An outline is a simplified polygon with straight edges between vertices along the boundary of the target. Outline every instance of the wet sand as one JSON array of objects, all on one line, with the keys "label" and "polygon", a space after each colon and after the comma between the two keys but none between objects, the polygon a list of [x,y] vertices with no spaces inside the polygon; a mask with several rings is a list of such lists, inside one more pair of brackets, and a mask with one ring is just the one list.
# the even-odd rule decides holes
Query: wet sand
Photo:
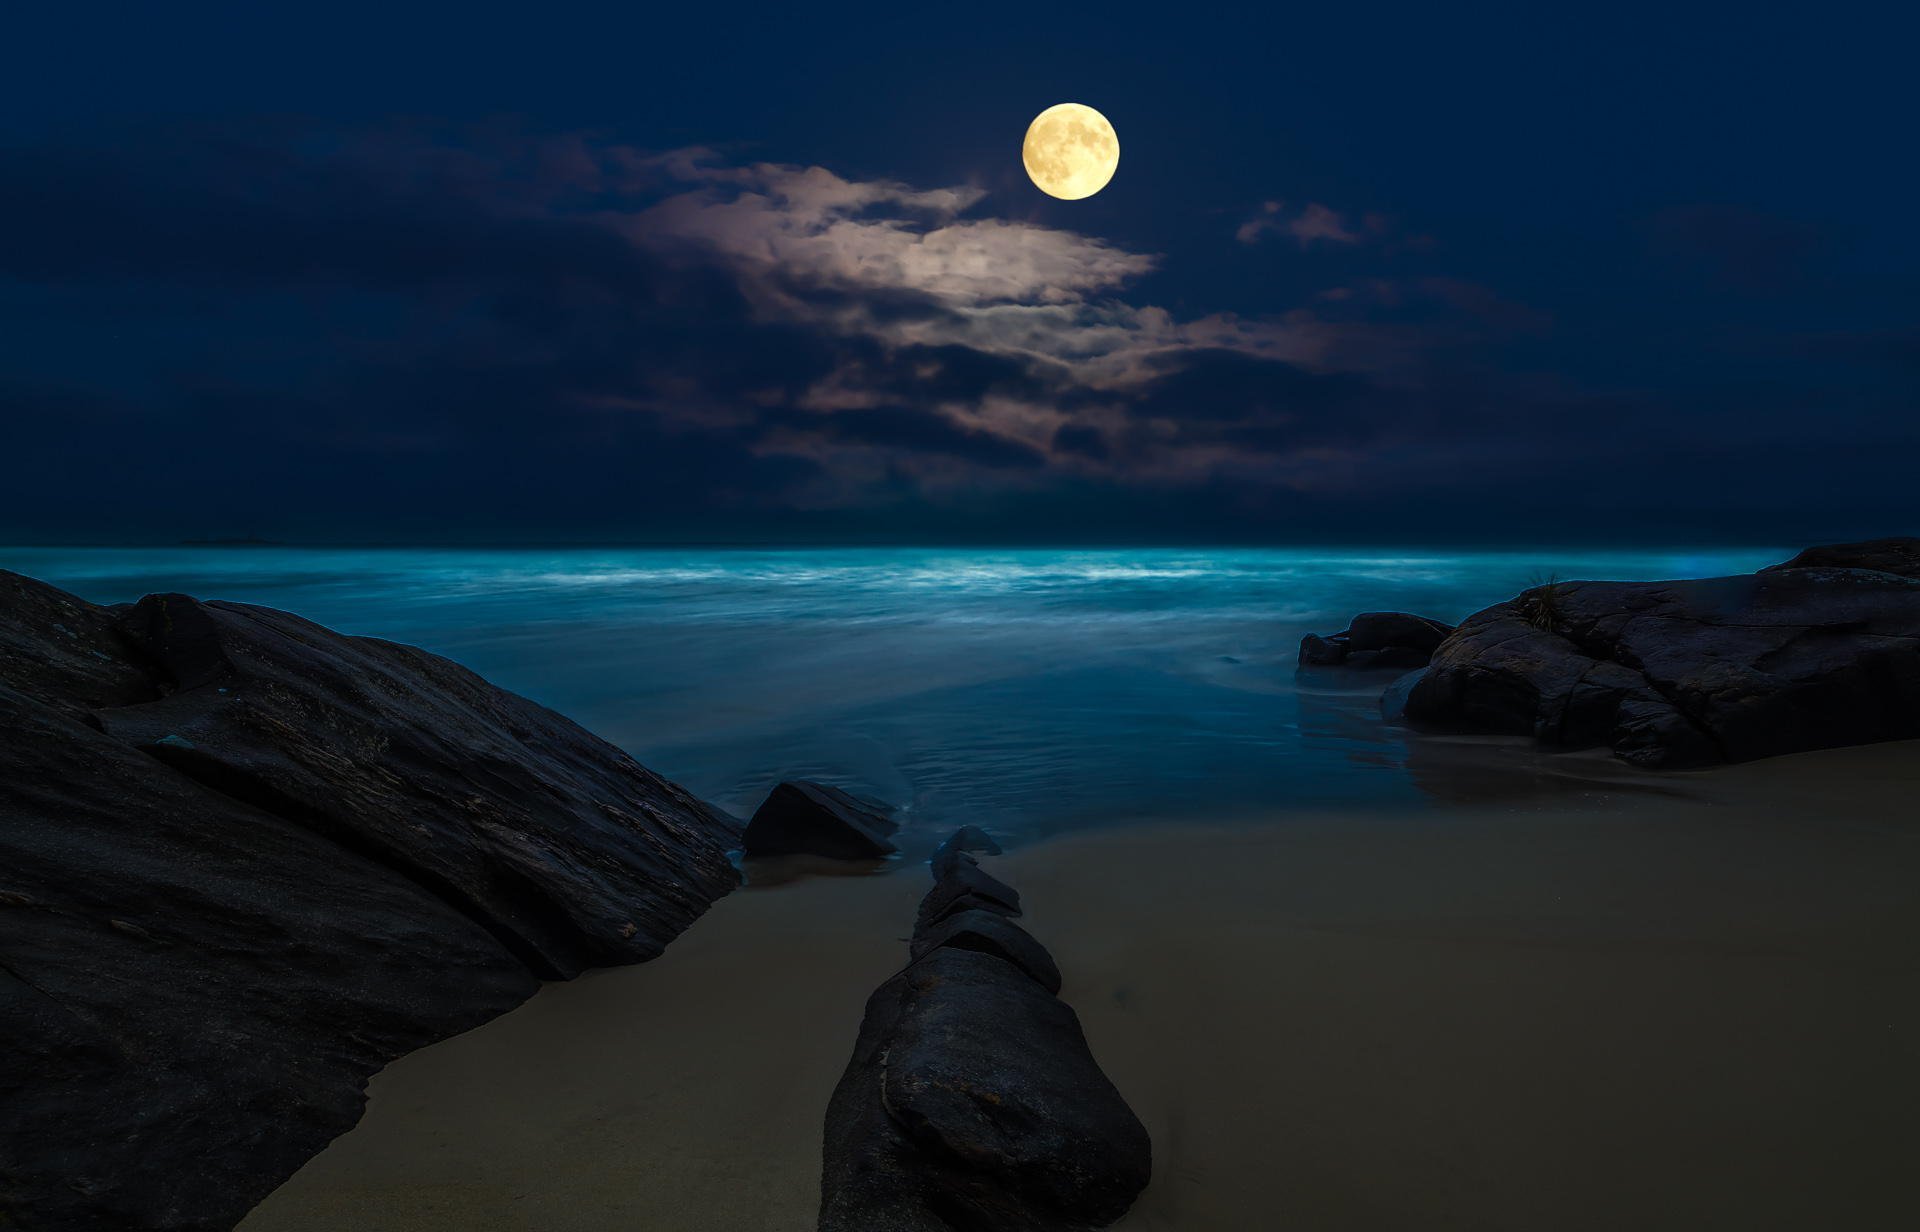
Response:
[{"label": "wet sand", "polygon": [[[1920,962],[1920,743],[1809,755],[1663,780],[1667,794],[1575,793],[1417,814],[1316,816],[1084,833],[1032,846],[990,863],[1026,896],[1029,928],[1055,952],[1095,1052],[1153,1135],[1156,1176],[1122,1229],[1518,1230],[1907,1229],[1920,1221]],[[372,1082],[368,1115],[252,1213],[245,1232],[519,1229],[799,1232],[814,1225],[823,1108],[850,1050],[866,994],[897,967],[925,872],[907,868],[885,876],[815,878],[731,895],[655,962],[550,986],[513,1014],[397,1061]]]}]

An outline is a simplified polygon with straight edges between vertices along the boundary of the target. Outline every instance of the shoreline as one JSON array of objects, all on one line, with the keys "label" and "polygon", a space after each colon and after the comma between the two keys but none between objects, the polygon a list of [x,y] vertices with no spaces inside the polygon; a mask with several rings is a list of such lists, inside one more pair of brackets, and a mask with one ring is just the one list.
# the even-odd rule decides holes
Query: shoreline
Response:
[{"label": "shoreline", "polygon": [[[1029,929],[1055,953],[1095,1054],[1153,1134],[1155,1179],[1119,1229],[1498,1227],[1732,1229],[1895,1226],[1919,1136],[1906,1113],[1920,1083],[1920,997],[1910,978],[1912,941],[1920,932],[1920,828],[1910,825],[1920,743],[1831,750],[1678,777],[1685,795],[1538,799],[1395,813],[1356,811],[1231,824],[1117,826],[1051,838],[986,862],[1023,891]],[[520,1010],[396,1061],[371,1082],[368,1114],[250,1214],[245,1231],[662,1228],[785,1230],[813,1227],[825,1101],[849,1055],[865,996],[899,965],[925,874],[905,867],[881,876],[814,878],[729,895],[654,961],[547,986]]]}]

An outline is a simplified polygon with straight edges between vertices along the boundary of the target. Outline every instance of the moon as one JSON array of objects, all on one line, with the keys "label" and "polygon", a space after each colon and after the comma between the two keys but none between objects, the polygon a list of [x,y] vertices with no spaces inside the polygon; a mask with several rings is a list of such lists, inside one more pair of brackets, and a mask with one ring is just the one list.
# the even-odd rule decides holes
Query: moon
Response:
[{"label": "moon", "polygon": [[1030,123],[1021,151],[1025,169],[1036,186],[1049,195],[1064,200],[1082,200],[1102,190],[1112,178],[1119,162],[1119,145],[1113,125],[1098,110],[1080,103],[1061,103],[1045,109]]}]

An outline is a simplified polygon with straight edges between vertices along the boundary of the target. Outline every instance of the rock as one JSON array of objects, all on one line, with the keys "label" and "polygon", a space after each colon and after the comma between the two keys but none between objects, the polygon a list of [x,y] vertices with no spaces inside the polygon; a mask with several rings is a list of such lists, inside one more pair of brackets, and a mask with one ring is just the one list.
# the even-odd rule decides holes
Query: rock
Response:
[{"label": "rock", "polygon": [[1364,668],[1423,667],[1443,640],[1453,631],[1453,627],[1438,621],[1406,613],[1372,612],[1356,616],[1346,631],[1325,637],[1309,633],[1302,639],[1298,662],[1304,666],[1344,666]]},{"label": "rock", "polygon": [[1920,582],[1881,571],[1798,566],[1746,576],[1654,583],[1575,582],[1539,587],[1471,617],[1447,640],[1407,697],[1408,720],[1434,727],[1526,735],[1556,747],[1606,745],[1631,763],[1656,767],[1696,766],[1828,747],[1920,736]]},{"label": "rock", "polygon": [[130,608],[102,609],[17,575],[0,572],[0,986],[0,1093],[0,1227],[224,1230],[361,1114],[366,1079],[395,1056],[479,1024],[530,996],[543,976],[652,956],[732,884],[733,823],[574,725],[443,660],[410,648],[337,634],[280,612],[166,596]]},{"label": "rock", "polygon": [[1920,537],[1891,537],[1882,539],[1812,547],[1801,552],[1790,560],[1767,568],[1763,572],[1803,568],[1834,568],[1867,569],[1920,580]]},{"label": "rock", "polygon": [[922,901],[916,923],[916,933],[921,932],[951,915],[968,910],[982,910],[1005,916],[1022,915],[1018,892],[979,868],[971,856],[961,855],[951,862]]},{"label": "rock", "polygon": [[1298,661],[1302,666],[1336,666],[1344,663],[1347,656],[1347,647],[1343,635],[1338,634],[1327,637],[1309,633],[1302,637]]},{"label": "rock", "polygon": [[744,854],[750,857],[809,854],[847,860],[882,859],[898,850],[889,838],[898,827],[880,808],[831,785],[809,781],[785,781],[776,786],[751,817],[742,840]]},{"label": "rock", "polygon": [[964,853],[977,852],[994,855],[1002,854],[1002,848],[987,832],[978,826],[969,824],[961,827],[938,847],[928,863],[936,882]]},{"label": "rock", "polygon": [[1053,994],[1059,994],[1062,982],[1061,975],[1050,953],[1027,933],[1006,917],[991,911],[975,909],[950,914],[915,935],[909,952],[915,960],[941,947],[972,950],[993,955],[1013,964]]},{"label": "rock", "polygon": [[870,997],[853,1055],[832,1097],[824,1127],[821,1232],[978,1232],[992,1229],[1055,1232],[1103,1227],[1122,1217],[1151,1176],[1151,1146],[1145,1129],[1093,1059],[1074,1011],[1056,997],[1057,970],[1038,943],[1003,917],[970,912],[950,917],[916,939],[914,960]]},{"label": "rock", "polygon": [[350,852],[294,822],[224,796],[12,689],[0,688],[0,895],[0,1031],[11,1046],[0,1058],[7,1113],[0,1125],[0,1226],[12,1228],[223,1229],[361,1115],[365,1079],[396,1055],[478,1025],[531,995],[539,981],[478,924],[395,871]]},{"label": "rock", "polygon": [[650,959],[737,880],[725,854],[735,823],[559,715],[492,686],[463,667],[410,646],[339,635],[284,611],[154,594],[140,601],[123,620],[159,671],[167,694],[158,700],[98,712],[105,731],[224,793],[286,817],[397,871],[475,920],[542,978],[569,978],[585,968]]}]

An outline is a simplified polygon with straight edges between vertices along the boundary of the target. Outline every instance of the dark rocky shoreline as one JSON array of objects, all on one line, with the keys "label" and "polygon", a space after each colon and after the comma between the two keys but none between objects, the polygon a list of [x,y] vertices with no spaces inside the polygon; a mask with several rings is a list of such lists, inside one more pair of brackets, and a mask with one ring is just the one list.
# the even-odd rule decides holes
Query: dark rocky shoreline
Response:
[{"label": "dark rocky shoreline", "polygon": [[229,1229],[254,1203],[361,1115],[366,1078],[395,1056],[477,1025],[525,1000],[543,980],[652,957],[738,880],[728,857],[739,825],[567,720],[420,649],[335,632],[273,609],[156,594],[134,605],[102,608],[16,574],[0,572],[0,1015],[10,1047],[0,1065],[0,1222],[11,1228]]},{"label": "dark rocky shoreline", "polygon": [[[225,1228],[361,1115],[366,1078],[394,1057],[484,1022],[525,1000],[544,980],[651,958],[739,880],[728,852],[743,843],[741,825],[567,720],[412,646],[341,635],[282,611],[168,595],[102,608],[16,574],[0,578],[0,1025],[13,1045],[0,1065],[0,1224],[27,1229],[102,1228],[204,1232]],[[1422,729],[1527,736],[1553,749],[1604,746],[1638,766],[1682,768],[1920,735],[1920,538],[1818,547],[1752,575],[1666,582],[1565,582],[1536,587],[1452,626],[1406,613],[1362,613],[1345,632],[1303,642],[1302,664],[1346,670],[1417,667],[1388,689],[1388,706]],[[904,969],[877,991],[828,1118],[822,1227],[1087,1227],[1116,1219],[1147,1180],[1146,1134],[1089,1054],[1050,954],[1015,923],[1020,898],[968,854],[998,847],[970,826],[937,852]],[[886,811],[828,785],[796,781],[774,789],[746,848],[870,860],[894,852]]]},{"label": "dark rocky shoreline", "polygon": [[[1816,547],[1752,575],[1659,582],[1554,582],[1474,614],[1432,648],[1429,663],[1390,686],[1382,704],[1387,714],[1428,730],[1524,736],[1559,750],[1606,746],[1629,763],[1652,768],[1696,767],[1841,746],[1920,737],[1920,539],[1898,538]],[[1335,662],[1325,648],[1337,640],[1308,637],[1301,650],[1302,664]],[[1401,628],[1420,618],[1397,616]]]}]

